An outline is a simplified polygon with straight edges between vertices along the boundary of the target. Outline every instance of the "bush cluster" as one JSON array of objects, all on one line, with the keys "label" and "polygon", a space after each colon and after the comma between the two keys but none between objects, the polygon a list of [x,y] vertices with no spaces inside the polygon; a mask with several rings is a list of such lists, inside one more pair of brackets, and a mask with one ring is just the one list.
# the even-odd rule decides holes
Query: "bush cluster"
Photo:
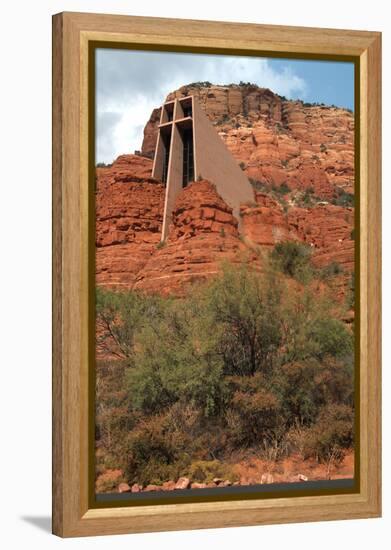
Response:
[{"label": "bush cluster", "polygon": [[337,188],[337,195],[332,198],[331,203],[338,206],[349,207],[353,207],[354,205],[354,195],[348,192],[347,192],[342,188]]},{"label": "bush cluster", "polygon": [[284,275],[301,278],[308,257],[306,249],[288,243],[283,247],[277,245],[271,259],[271,266],[261,275],[245,266],[224,266],[222,273],[208,284],[193,286],[191,294],[181,299],[150,296],[135,292],[117,292],[98,289],[96,301],[98,344],[108,358],[97,365],[96,453],[98,468],[122,468],[128,482],[160,483],[186,474],[196,481],[209,481],[214,477],[235,477],[229,466],[233,451],[252,450],[257,453],[275,450],[274,457],[295,451],[325,462],[340,459],[353,442],[353,345],[351,332],[335,316],[335,306],[305,288],[292,286]]}]

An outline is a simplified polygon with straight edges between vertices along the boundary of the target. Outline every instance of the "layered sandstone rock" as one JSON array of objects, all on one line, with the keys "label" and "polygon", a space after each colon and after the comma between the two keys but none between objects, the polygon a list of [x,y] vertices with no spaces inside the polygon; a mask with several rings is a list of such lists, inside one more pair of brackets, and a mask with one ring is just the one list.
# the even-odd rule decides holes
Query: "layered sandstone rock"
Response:
[{"label": "layered sandstone rock", "polygon": [[354,209],[341,207],[332,205],[322,205],[312,208],[293,208],[288,211],[287,217],[289,225],[297,234],[300,240],[314,247],[313,261],[316,266],[323,267],[328,265],[332,262],[336,262],[340,264],[344,270],[351,272],[354,268],[354,237],[353,233],[354,221]]},{"label": "layered sandstone rock", "polygon": [[[155,109],[145,127],[142,155],[122,155],[109,168],[97,168],[96,212],[97,216],[97,283],[108,287],[135,288],[153,292],[182,293],[191,282],[207,279],[217,273],[223,260],[236,261],[244,255],[259,263],[259,249],[269,249],[279,242],[289,240],[304,242],[313,247],[313,261],[317,267],[322,268],[334,262],[342,266],[341,287],[348,288],[354,266],[354,209],[328,204],[342,187],[346,192],[353,192],[353,115],[347,110],[286,100],[269,90],[251,85],[216,86],[195,84],[183,87],[169,95],[168,99],[194,94],[226,144],[251,179],[257,181],[255,188],[264,190],[255,194],[253,203],[242,205],[238,221],[232,215],[232,211],[219,196],[211,181],[194,182],[178,196],[168,237],[164,244],[160,244],[165,189],[163,185],[151,178],[152,159],[155,146],[160,109]],[[312,199],[312,208],[299,207],[303,202],[303,192],[310,190]],[[288,193],[282,201],[273,190],[282,184],[288,185]]]},{"label": "layered sandstone rock", "polygon": [[280,242],[287,241],[295,241],[307,244],[312,247],[312,262],[315,267],[322,269],[333,264],[338,271],[330,279],[336,297],[342,300],[346,297],[347,293],[351,287],[354,268],[355,251],[354,242],[354,209],[330,205],[319,205],[312,208],[290,208],[285,211],[279,203],[265,194],[256,193],[256,204],[242,206],[241,211],[243,235],[247,244],[254,244],[264,249],[270,249]]},{"label": "layered sandstone rock", "polygon": [[278,202],[267,195],[262,193],[257,193],[255,197],[256,201],[254,204],[242,205],[240,212],[242,220],[242,229],[244,237],[256,245],[270,247],[282,241],[293,240],[298,240],[297,234],[289,225],[287,216],[282,207]]},{"label": "layered sandstone rock", "polygon": [[207,181],[193,182],[178,196],[174,210],[168,238],[165,243],[160,243],[165,188],[150,177],[151,160],[129,154],[119,158],[111,167],[98,169],[96,203],[96,279],[98,284],[114,288],[136,289],[165,294],[183,294],[188,286],[194,282],[207,280],[218,273],[224,261],[234,262],[249,261],[260,267],[259,248],[268,250],[280,241],[294,240],[306,243],[313,247],[313,262],[320,269],[334,262],[342,266],[343,274],[335,280],[341,297],[350,284],[351,274],[354,268],[353,209],[329,205],[321,205],[310,208],[291,207],[285,210],[278,201],[263,193],[255,193],[254,203],[242,205],[240,213],[240,225],[232,214],[232,210],[217,193],[214,185]]},{"label": "layered sandstone rock", "polygon": [[[325,205],[307,209],[293,208],[288,211],[288,220],[290,227],[297,232],[300,241],[310,244],[313,248],[312,262],[316,267],[325,269],[334,264],[340,272],[330,278],[329,282],[333,288],[334,296],[341,301],[346,298],[352,287],[352,277],[355,265],[354,226],[354,209],[330,205]],[[352,321],[351,317],[346,320]]]},{"label": "layered sandstone rock", "polygon": [[265,194],[256,193],[256,202],[252,205],[242,205],[241,211],[243,234],[247,239],[260,246],[272,247],[279,242],[290,240],[306,243],[313,248],[313,263],[318,267],[324,267],[335,261],[345,270],[351,272],[354,268],[354,209],[330,205],[320,205],[310,208],[301,208],[295,207],[284,210],[280,204]]},{"label": "layered sandstone rock", "polygon": [[205,180],[194,182],[184,189],[178,197],[173,212],[172,222],[167,240],[159,246],[138,275],[133,289],[166,294],[182,295],[191,284],[207,280],[216,275],[221,269],[224,262],[236,263],[244,261],[259,265],[259,258],[250,248],[246,246],[240,237],[238,229],[238,222],[232,214],[232,210],[217,193],[215,187],[209,182]]},{"label": "layered sandstone rock", "polygon": [[147,157],[153,159],[156,145],[158,131],[158,127],[160,120],[161,111],[161,107],[154,108],[149,119],[144,128],[144,136],[142,146],[142,154]]},{"label": "layered sandstone rock", "polygon": [[[292,189],[313,189],[316,195],[324,199],[330,199],[335,196],[337,186],[352,194],[354,186],[354,123],[353,114],[347,110],[339,108],[305,104],[300,101],[288,101],[267,89],[253,85],[203,86],[196,84],[182,87],[169,95],[167,100],[188,95],[194,95],[233,155],[243,166],[249,177],[270,185],[279,185],[284,182]],[[154,110],[145,128],[142,150],[143,154],[152,155],[156,141],[158,110]]]},{"label": "layered sandstone rock", "polygon": [[152,161],[148,159],[134,155],[126,155],[119,157],[110,168],[97,169],[96,210],[96,283],[109,287],[132,288],[136,275],[150,257],[160,239],[164,202],[164,186],[151,178]]}]

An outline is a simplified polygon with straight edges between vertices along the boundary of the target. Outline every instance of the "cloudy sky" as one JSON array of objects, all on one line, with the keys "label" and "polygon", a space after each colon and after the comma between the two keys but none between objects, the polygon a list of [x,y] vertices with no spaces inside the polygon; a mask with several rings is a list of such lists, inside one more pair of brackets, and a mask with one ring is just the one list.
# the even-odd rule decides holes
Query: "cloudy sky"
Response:
[{"label": "cloudy sky", "polygon": [[354,65],[349,63],[318,61],[298,61],[294,60],[181,53],[154,52],[108,49],[97,49],[96,54],[96,162],[111,162],[120,154],[133,152],[141,147],[144,127],[154,107],[161,105],[168,93],[188,83],[198,81],[209,81],[215,84],[239,83],[241,81],[256,83],[290,99],[300,99],[310,102],[322,102],[352,109],[354,104]]}]

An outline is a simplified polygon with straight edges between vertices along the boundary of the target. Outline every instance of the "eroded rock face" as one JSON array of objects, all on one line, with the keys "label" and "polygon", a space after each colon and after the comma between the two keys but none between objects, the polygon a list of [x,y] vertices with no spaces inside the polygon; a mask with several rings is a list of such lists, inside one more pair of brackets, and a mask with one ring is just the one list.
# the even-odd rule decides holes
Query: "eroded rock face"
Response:
[{"label": "eroded rock face", "polygon": [[171,294],[182,295],[190,285],[195,282],[204,281],[216,275],[225,261],[233,263],[244,261],[250,261],[256,264],[258,260],[257,255],[243,243],[239,235],[238,222],[232,214],[232,210],[217,193],[214,185],[207,180],[194,182],[184,189],[177,198],[173,212],[172,221],[166,242],[159,246],[139,273],[134,285],[134,289],[165,294]]},{"label": "eroded rock face", "polygon": [[352,272],[354,268],[354,242],[353,237],[354,217],[354,209],[331,205],[322,205],[311,208],[293,208],[289,210],[287,216],[289,225],[297,234],[300,241],[307,243],[314,247],[313,261],[316,266],[324,267],[332,262],[338,262],[344,270]]},{"label": "eroded rock face", "polygon": [[297,234],[289,225],[287,217],[281,205],[266,194],[256,193],[255,197],[256,201],[253,205],[242,205],[240,212],[242,220],[242,226],[243,236],[256,245],[271,247],[281,241],[294,240],[298,240]]},{"label": "eroded rock face", "polygon": [[134,155],[125,155],[118,158],[110,168],[97,168],[96,211],[96,283],[103,286],[130,289],[133,285],[137,274],[149,258],[160,239],[164,204],[164,186],[151,178],[152,161],[148,159]]},{"label": "eroded rock face", "polygon": [[280,242],[291,240],[305,243],[313,247],[313,263],[319,267],[324,267],[336,261],[346,271],[352,272],[354,268],[354,242],[353,238],[354,216],[354,209],[331,205],[320,205],[309,208],[291,207],[285,212],[279,203],[263,193],[256,193],[256,204],[241,207],[242,229],[245,238],[260,246],[271,247]]},{"label": "eroded rock face", "polygon": [[217,233],[228,234],[238,237],[238,222],[232,214],[232,209],[224,201],[217,192],[215,186],[206,180],[194,182],[188,187],[178,196],[172,216],[172,221],[169,231],[169,239],[174,240],[182,237],[189,238],[201,233]]},{"label": "eroded rock face", "polygon": [[[319,269],[335,262],[342,267],[344,275],[339,276],[340,290],[348,287],[354,267],[354,252],[353,229],[354,209],[325,203],[341,191],[353,192],[354,173],[353,154],[354,116],[347,110],[286,100],[267,89],[251,85],[212,86],[190,85],[170,93],[167,99],[194,94],[231,152],[251,179],[262,183],[256,189],[269,186],[269,192],[255,192],[254,203],[242,205],[239,219],[235,219],[231,210],[216,192],[212,181],[194,182],[179,195],[173,212],[169,235],[164,245],[160,244],[165,187],[151,177],[153,157],[161,108],[155,109],[145,127],[142,155],[122,155],[109,168],[97,168],[97,283],[108,287],[135,288],[150,292],[182,294],[191,282],[209,279],[218,272],[223,261],[251,261],[260,264],[258,249],[269,249],[279,242],[289,240],[304,242],[313,247],[313,262]],[[286,202],[271,197],[270,186],[277,187],[284,183],[293,191],[286,196]],[[314,200],[311,208],[299,207],[301,192],[310,190]]]},{"label": "eroded rock face", "polygon": [[[292,189],[313,189],[315,194],[323,199],[331,199],[335,194],[336,186],[352,194],[354,186],[354,122],[353,113],[341,108],[304,104],[300,101],[288,101],[267,89],[252,85],[210,86],[189,85],[183,87],[168,95],[167,100],[188,95],[194,95],[233,155],[239,163],[243,163],[244,169],[249,177],[270,185],[278,185],[285,183]],[[143,154],[152,155],[156,141],[157,127],[157,110],[154,110],[145,128],[142,150]]]},{"label": "eroded rock face", "polygon": [[175,486],[175,489],[187,489],[190,485],[190,479],[185,477],[180,477],[177,482]]},{"label": "eroded rock face", "polygon": [[354,242],[352,233],[354,209],[330,205],[320,205],[309,208],[291,207],[284,210],[280,203],[264,193],[255,193],[253,203],[241,206],[239,221],[232,214],[232,210],[218,194],[213,184],[205,180],[192,183],[179,194],[173,212],[168,238],[165,243],[160,244],[165,190],[163,185],[150,177],[152,162],[148,159],[133,155],[121,156],[111,167],[97,169],[96,220],[96,284],[112,288],[133,289],[164,294],[183,295],[191,284],[198,281],[205,281],[216,275],[225,261],[234,263],[249,262],[261,270],[261,261],[257,249],[270,249],[279,242],[293,240],[306,243],[313,247],[313,262],[319,269],[335,262],[342,266],[343,273],[335,279],[337,295],[342,297],[351,283],[351,274],[354,268]]},{"label": "eroded rock face", "polygon": [[158,131],[158,127],[160,120],[161,111],[161,107],[153,109],[149,120],[144,128],[144,134],[142,146],[142,154],[153,160],[156,144]]}]

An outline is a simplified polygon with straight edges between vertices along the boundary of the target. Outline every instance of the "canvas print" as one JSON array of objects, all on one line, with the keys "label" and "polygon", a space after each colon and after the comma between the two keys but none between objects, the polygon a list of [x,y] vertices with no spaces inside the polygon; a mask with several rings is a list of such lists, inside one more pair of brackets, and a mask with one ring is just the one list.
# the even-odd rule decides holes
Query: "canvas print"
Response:
[{"label": "canvas print", "polygon": [[254,488],[316,487],[316,483],[349,485],[355,477],[355,305],[354,301],[355,237],[354,64],[338,61],[282,59],[97,48],[95,55],[95,175],[96,304],[95,401],[95,492],[98,497],[140,498],[144,495],[219,493]]}]

